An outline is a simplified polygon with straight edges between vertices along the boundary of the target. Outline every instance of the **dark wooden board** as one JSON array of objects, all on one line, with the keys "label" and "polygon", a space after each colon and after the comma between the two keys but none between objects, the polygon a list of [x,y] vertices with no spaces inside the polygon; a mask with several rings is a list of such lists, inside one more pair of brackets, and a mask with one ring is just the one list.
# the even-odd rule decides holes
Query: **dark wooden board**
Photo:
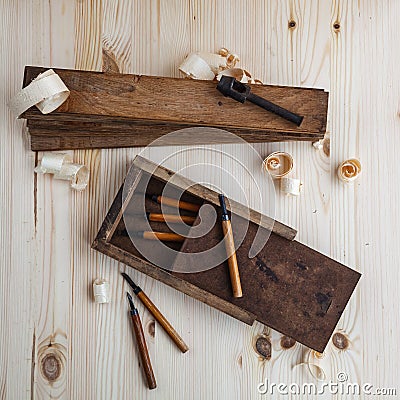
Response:
[{"label": "dark wooden board", "polygon": [[[315,350],[322,352],[330,338],[360,277],[359,273],[296,241],[289,241],[273,233],[260,253],[250,260],[248,253],[258,228],[256,224],[250,223],[247,228],[246,236],[237,251],[237,257],[244,296],[238,299],[233,297],[227,264],[223,263],[207,271],[193,274],[173,273],[173,275],[186,280],[192,284],[238,306],[254,315],[257,320]],[[181,249],[182,253],[200,253],[217,245],[223,236],[222,227],[217,223],[212,230],[200,240],[189,238]],[[234,238],[240,236],[239,231],[246,228],[247,222],[240,217],[233,227]],[[190,259],[196,264],[196,255],[191,258],[184,257],[185,268],[190,268]],[[181,266],[180,255],[177,256],[175,267]]]},{"label": "dark wooden board", "polygon": [[[21,116],[28,119],[29,130],[32,134],[32,149],[37,150],[126,146],[144,146],[166,133],[193,126],[213,127],[227,130],[250,142],[258,142],[292,140],[317,140],[323,137],[326,127],[328,100],[328,93],[321,89],[260,85],[252,85],[252,92],[304,116],[303,124],[299,127],[248,102],[242,104],[224,96],[216,90],[216,82],[122,74],[55,69],[72,93],[67,101],[51,114],[43,115],[33,106]],[[47,68],[27,66],[25,70],[23,87]],[[211,137],[211,143],[220,143],[218,137]],[[63,136],[56,128],[63,125]],[[204,143],[204,138],[199,138],[199,143]],[[49,144],[45,140],[47,135]]]},{"label": "dark wooden board", "polygon": [[[184,134],[177,136],[165,136],[166,134],[190,127],[189,126],[155,123],[151,126],[147,123],[116,124],[108,123],[89,123],[90,127],[85,124],[81,125],[63,122],[51,123],[47,126],[42,121],[39,125],[36,120],[28,120],[28,125],[31,141],[31,151],[38,151],[103,148],[140,147],[150,145],[154,146],[232,143],[237,143],[241,140],[234,136],[219,136],[212,133],[199,135],[195,138],[190,134]],[[247,142],[256,143],[266,141],[266,132],[253,130],[245,132],[239,129],[228,130]],[[302,137],[295,137],[290,134],[282,133],[279,137],[273,136],[268,138],[268,142],[296,141],[309,141],[312,136]],[[316,134],[312,139],[318,141],[320,136]],[[118,132],[117,136],[109,133]]]},{"label": "dark wooden board", "polygon": [[[167,271],[147,261],[127,237],[121,234],[125,226],[121,211],[129,211],[130,204],[137,204],[137,199],[129,196],[123,204],[121,188],[93,244],[94,248],[236,318],[250,324],[257,320],[302,343],[319,352],[323,351],[360,277],[359,273],[298,242],[291,240],[272,232],[268,241],[259,254],[250,259],[247,254],[259,226],[253,213],[249,224],[242,216],[237,218],[233,227],[235,237],[240,237],[240,232],[245,230],[245,237],[237,251],[238,260],[244,296],[241,300],[232,297],[227,265],[223,263],[207,271],[195,273],[178,273],[183,253],[192,254],[208,249],[222,240],[222,230],[218,223],[203,237],[196,239],[187,239],[180,247],[180,251],[170,263],[174,266],[172,271]],[[131,188],[131,196],[146,189],[153,193],[160,190],[173,172],[160,167],[157,168],[148,188],[141,187],[142,177],[150,171],[151,162],[139,157],[134,163],[127,176],[125,185]],[[198,185],[185,193],[186,200],[207,203],[213,206],[219,212],[218,201],[210,190]],[[278,229],[282,234],[291,237],[289,229],[282,224]],[[146,208],[153,212],[157,211],[158,204],[146,203]],[[163,229],[162,225],[155,224],[151,227],[158,230]],[[190,261],[185,258],[185,268],[190,267]],[[181,187],[187,187],[185,177]],[[161,251],[154,247],[154,252]],[[174,183],[180,183],[174,179]]]}]

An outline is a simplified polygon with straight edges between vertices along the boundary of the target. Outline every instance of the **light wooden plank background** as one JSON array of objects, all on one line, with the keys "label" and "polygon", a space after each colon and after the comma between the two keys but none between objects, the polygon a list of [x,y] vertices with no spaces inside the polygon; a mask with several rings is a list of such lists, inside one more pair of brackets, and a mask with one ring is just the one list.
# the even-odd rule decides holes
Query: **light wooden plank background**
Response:
[{"label": "light wooden plank background", "polygon": [[[269,398],[334,399],[373,398],[369,396],[339,395],[303,396],[259,395],[257,385],[267,379],[271,383],[316,382],[306,367],[292,367],[310,357],[335,381],[338,372],[346,372],[349,382],[370,383],[376,387],[400,388],[398,287],[399,283],[400,234],[398,149],[400,84],[398,66],[400,62],[399,32],[400,0],[319,1],[315,0],[164,0],[51,0],[4,0],[0,2],[0,111],[1,209],[0,330],[0,399],[248,399]],[[30,152],[23,121],[16,121],[5,104],[20,87],[25,64],[172,76],[179,76],[177,66],[189,51],[215,51],[224,45],[241,56],[241,64],[266,83],[322,87],[330,91],[330,157],[306,143],[255,145],[262,156],[276,149],[288,150],[296,160],[296,175],[305,182],[301,198],[276,197],[276,218],[300,230],[297,239],[362,272],[364,277],[336,329],[351,343],[345,351],[330,344],[321,360],[298,344],[286,350],[280,345],[281,335],[257,323],[251,328],[134,271],[128,271],[162,310],[190,345],[190,352],[182,356],[144,308],[140,309],[159,387],[150,393],[144,385],[126,312],[123,283],[118,274],[126,267],[91,250],[90,245],[134,155],[142,149],[75,151],[74,158],[87,164],[92,172],[89,187],[84,193],[73,193],[65,183],[33,174],[35,154]],[[342,185],[335,176],[336,167],[343,159],[359,156],[363,166],[363,175],[355,185]],[[100,275],[111,282],[112,304],[97,307],[91,300],[90,283]],[[262,360],[252,347],[258,335],[264,335],[273,343],[271,360]],[[176,157],[171,167],[178,169],[203,155],[201,148],[195,154]],[[238,158],[249,161],[251,154],[247,146],[238,146],[233,150]],[[148,152],[149,157],[157,161],[170,151],[159,147]],[[238,176],[249,196],[253,195],[244,177]],[[213,146],[223,151],[225,146]]]}]

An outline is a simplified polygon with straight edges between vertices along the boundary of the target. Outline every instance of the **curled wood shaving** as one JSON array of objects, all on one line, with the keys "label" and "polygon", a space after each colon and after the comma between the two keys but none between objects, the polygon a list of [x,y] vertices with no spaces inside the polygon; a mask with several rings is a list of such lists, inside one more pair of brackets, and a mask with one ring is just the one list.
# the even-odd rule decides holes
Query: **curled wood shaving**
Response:
[{"label": "curled wood shaving", "polygon": [[41,173],[43,174],[48,173],[55,174],[60,172],[62,167],[64,163],[72,163],[72,158],[69,154],[55,153],[44,153],[42,159],[39,163],[35,170],[36,173]]},{"label": "curled wood shaving", "polygon": [[254,83],[254,81],[251,76],[251,74],[247,71],[241,68],[230,68],[232,69],[227,69],[219,73],[216,77],[218,81],[220,80],[222,76],[228,76],[233,77],[238,81],[244,83]]},{"label": "curled wood shaving", "polygon": [[184,61],[179,67],[179,70],[185,74],[189,78],[201,80],[213,80],[217,72],[221,68],[226,67],[226,59],[216,54],[208,53],[191,53]]},{"label": "curled wood shaving", "polygon": [[204,52],[197,52],[189,54],[179,67],[179,70],[189,78],[201,80],[212,80],[216,78],[220,80],[221,76],[224,75],[232,76],[236,79],[243,83],[261,83],[261,81],[252,78],[249,72],[241,68],[235,68],[236,65],[240,60],[238,55],[230,52],[227,48],[221,48],[217,54]]},{"label": "curled wood shaving", "polygon": [[312,143],[313,147],[317,150],[321,150],[323,147],[323,140],[325,139],[321,139],[317,141]]},{"label": "curled wood shaving", "polygon": [[324,369],[321,367],[319,365],[308,362],[304,362],[302,363],[296,364],[293,368],[297,367],[298,366],[306,366],[313,377],[319,381],[325,381],[326,379],[326,375]]},{"label": "curled wood shaving", "polygon": [[267,171],[271,175],[273,179],[279,179],[280,189],[284,194],[296,196],[300,195],[300,191],[303,184],[299,179],[287,177],[288,174],[292,171],[294,166],[294,162],[293,158],[290,154],[285,152],[279,151],[272,153],[265,158],[263,162],[263,169]]},{"label": "curled wood shaving", "polygon": [[64,163],[59,173],[54,174],[54,179],[65,180],[70,180],[71,188],[76,190],[81,191],[85,189],[88,183],[89,177],[89,172],[88,168],[84,165],[71,163]]},{"label": "curled wood shaving", "polygon": [[51,69],[50,69],[40,74],[28,85],[19,92],[9,101],[8,105],[15,115],[19,116],[24,112],[34,105],[44,114],[48,114],[58,108],[69,96],[70,92],[59,76]]},{"label": "curled wood shaving", "polygon": [[280,188],[282,192],[288,195],[291,195],[296,196],[300,195],[300,191],[302,186],[302,182],[299,179],[287,177],[282,177],[280,183]]},{"label": "curled wood shaving", "polygon": [[230,68],[234,68],[235,66],[240,60],[239,56],[236,54],[231,54],[229,50],[225,48],[221,48],[218,53],[220,55],[226,58],[227,62],[227,67]]},{"label": "curled wood shaving", "polygon": [[66,180],[70,181],[72,188],[78,191],[81,191],[85,189],[88,183],[89,177],[89,170],[85,165],[79,164],[74,164],[70,155],[59,153],[44,153],[43,157],[34,171],[43,174],[49,173],[54,175],[54,179]]},{"label": "curled wood shaving", "polygon": [[263,164],[263,168],[275,179],[284,177],[292,171],[294,164],[293,157],[289,153],[283,152],[278,151],[270,154],[264,159]]},{"label": "curled wood shaving", "polygon": [[110,303],[110,285],[108,281],[104,279],[98,278],[93,282],[93,292],[95,303],[99,304]]},{"label": "curled wood shaving", "polygon": [[308,351],[308,355],[304,361],[297,364],[292,367],[294,368],[300,366],[306,366],[313,377],[318,381],[324,381],[328,378],[322,365],[330,361],[326,358],[324,353],[319,353],[313,350]]},{"label": "curled wood shaving", "polygon": [[356,179],[357,179],[361,172],[361,164],[359,160],[355,159],[350,159],[343,162],[339,165],[337,173],[340,180],[346,183],[352,182]]}]

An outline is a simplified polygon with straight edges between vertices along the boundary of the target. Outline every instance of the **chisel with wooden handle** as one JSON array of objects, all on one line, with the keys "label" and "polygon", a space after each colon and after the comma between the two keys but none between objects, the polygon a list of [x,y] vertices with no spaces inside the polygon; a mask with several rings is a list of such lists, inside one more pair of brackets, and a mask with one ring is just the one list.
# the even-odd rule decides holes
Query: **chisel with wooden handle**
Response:
[{"label": "chisel with wooden handle", "polygon": [[220,194],[219,199],[222,210],[222,227],[223,229],[225,246],[228,257],[228,262],[230,278],[234,297],[239,298],[243,296],[238,266],[234,241],[231,223],[226,207],[224,194]]}]

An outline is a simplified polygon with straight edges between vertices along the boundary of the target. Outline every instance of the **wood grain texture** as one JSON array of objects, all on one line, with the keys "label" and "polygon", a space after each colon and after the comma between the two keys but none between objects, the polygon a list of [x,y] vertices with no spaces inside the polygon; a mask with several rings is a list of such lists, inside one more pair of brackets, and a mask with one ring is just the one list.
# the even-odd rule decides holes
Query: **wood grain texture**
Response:
[{"label": "wood grain texture", "polygon": [[[15,80],[15,73],[20,73],[25,63],[33,60],[42,61],[42,55],[39,50],[42,43],[42,30],[33,28],[33,20],[40,19],[41,10],[31,3],[25,6],[12,1],[3,1],[0,5],[0,45],[3,53],[0,59],[1,74],[0,93],[0,161],[1,165],[0,182],[1,191],[0,198],[0,238],[1,242],[0,275],[0,399],[13,399],[29,397],[31,391],[35,361],[35,329],[33,320],[36,309],[35,305],[36,291],[32,284],[36,271],[35,250],[34,181],[31,171],[35,161],[35,156],[27,150],[27,143],[22,121],[16,121],[6,104],[19,86]],[[14,41],[20,43],[21,47],[11,45]]]},{"label": "wood grain texture", "polygon": [[[253,130],[245,133],[240,129],[232,129],[228,131],[238,136],[226,138],[214,137],[211,133],[193,138],[190,131],[176,138],[165,134],[193,127],[186,125],[176,125],[153,123],[149,132],[149,123],[137,123],[131,124],[121,127],[117,137],[108,133],[117,131],[115,124],[107,123],[92,124],[92,127],[87,127],[84,123],[84,132],[82,132],[83,127],[79,125],[75,128],[75,123],[68,127],[64,124],[54,123],[48,124],[44,127],[33,121],[28,121],[31,147],[32,151],[51,151],[77,149],[115,148],[130,147],[139,147],[149,143],[153,146],[169,146],[173,145],[227,143],[236,142],[238,138],[254,143],[265,142],[266,131]],[[279,134],[279,136],[269,136],[268,142],[292,141],[294,137],[289,134]],[[302,141],[310,141],[310,136],[295,139]],[[321,136],[315,135],[312,140],[318,140]]]},{"label": "wood grain texture", "polygon": [[[55,69],[70,91],[70,97],[54,112],[44,116],[35,106],[28,110],[21,116],[29,120],[29,130],[39,124],[42,130],[42,141],[46,136],[54,142],[53,135],[59,135],[56,125],[63,124],[63,137],[80,135],[87,148],[93,147],[93,138],[100,144],[101,137],[108,136],[100,147],[107,147],[113,142],[120,147],[149,145],[154,139],[154,132],[149,137],[141,129],[142,124],[148,124],[150,132],[154,130],[153,123],[164,128],[170,124],[169,133],[177,126],[181,128],[199,126],[223,128],[229,131],[234,130],[237,135],[249,142],[283,140],[287,137],[291,140],[314,140],[322,139],[326,129],[328,94],[324,90],[262,85],[252,85],[251,93],[302,115],[304,119],[299,127],[294,124],[249,102],[242,104],[226,97],[217,91],[215,82],[124,74]],[[46,68],[27,66],[25,70],[23,87],[27,86],[35,77],[46,70]],[[198,138],[191,135],[189,143],[219,143],[219,135]],[[41,148],[36,140],[33,149],[40,150],[48,149],[49,145],[43,144],[45,148]],[[86,132],[87,122],[91,123],[90,137]],[[119,124],[125,131],[121,139],[119,137]],[[105,133],[103,124],[114,126]],[[61,150],[59,145],[55,150]]]},{"label": "wood grain texture", "polygon": [[[216,1],[178,0],[101,0],[58,1],[28,0],[23,2],[3,1],[0,6],[1,47],[4,55],[0,60],[2,75],[0,95],[1,229],[2,250],[0,277],[0,399],[48,398],[129,399],[134,392],[137,399],[244,399],[283,398],[278,395],[259,395],[256,385],[268,378],[270,382],[316,382],[306,367],[293,367],[308,358],[323,367],[329,378],[335,379],[338,371],[348,372],[350,382],[370,382],[376,387],[398,387],[399,382],[397,348],[400,319],[397,310],[399,271],[397,267],[399,234],[398,145],[397,134],[400,130],[398,68],[400,60],[398,41],[399,2],[370,0],[321,2],[314,0],[222,0]],[[190,346],[191,351],[182,356],[144,307],[139,308],[159,388],[152,392],[145,387],[137,361],[134,339],[130,337],[123,290],[127,288],[118,275],[126,267],[89,250],[90,243],[125,176],[128,166],[141,149],[121,149],[74,152],[75,158],[90,165],[92,179],[86,194],[72,193],[65,183],[37,176],[37,191],[33,174],[34,154],[29,152],[23,124],[15,120],[6,107],[6,101],[20,87],[24,64],[151,75],[179,77],[178,65],[190,51],[214,51],[224,45],[241,56],[241,65],[267,84],[319,87],[330,91],[328,131],[331,140],[330,157],[306,143],[254,144],[263,156],[275,150],[289,151],[295,159],[294,175],[305,183],[300,198],[287,198],[277,193],[276,218],[299,229],[298,240],[364,272],[357,295],[346,310],[324,358],[317,358],[301,345],[256,322],[251,328],[137,272],[132,275]],[[343,185],[336,180],[336,166],[353,155],[360,158],[364,173],[354,185]],[[90,284],[99,275],[111,281],[112,303],[97,308],[91,301]],[[177,155],[167,166],[175,171],[203,155],[206,162],[219,162],[201,147],[194,152],[181,152],[176,146]],[[257,211],[267,210],[246,176],[234,163],[227,163]],[[147,157],[160,162],[171,151],[161,147],[148,150]],[[244,161],[253,159],[248,147],[235,145],[237,158]],[[38,362],[38,354],[46,355],[46,348],[58,356],[44,358],[44,370]],[[213,173],[211,167],[195,179],[200,181]],[[230,145],[213,145],[214,150],[231,149]],[[343,399],[359,399],[363,396],[341,395]],[[326,394],[318,399],[333,399],[339,396]],[[42,370],[55,381],[44,380]],[[58,365],[63,365],[63,373],[58,375]],[[256,174],[259,164],[251,171]]]}]

